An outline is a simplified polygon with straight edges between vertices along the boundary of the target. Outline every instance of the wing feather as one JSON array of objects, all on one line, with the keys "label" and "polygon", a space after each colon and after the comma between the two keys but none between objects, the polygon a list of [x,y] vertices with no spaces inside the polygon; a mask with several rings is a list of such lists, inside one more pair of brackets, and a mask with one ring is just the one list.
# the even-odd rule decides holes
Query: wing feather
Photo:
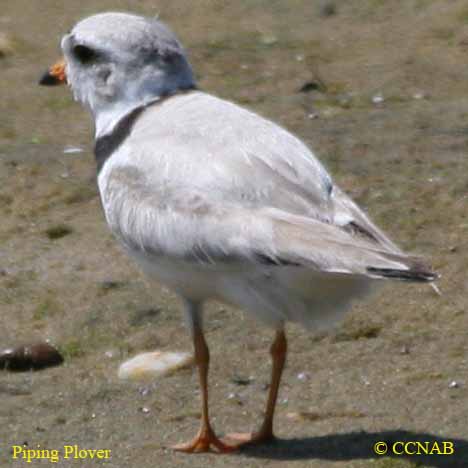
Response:
[{"label": "wing feather", "polygon": [[155,257],[166,257],[218,268],[244,268],[249,264],[267,268],[275,268],[295,266],[321,272],[353,274],[371,277],[397,277],[400,271],[402,279],[412,279],[413,269],[418,280],[424,277],[430,280],[432,273],[419,261],[402,253],[390,251],[365,238],[357,238],[339,226],[319,220],[291,214],[275,208],[246,208],[237,203],[213,203],[201,192],[188,189],[170,193],[166,190],[163,196],[156,191],[139,188],[139,181],[145,181],[144,175],[135,168],[131,170],[120,168],[109,175],[105,201],[113,207],[106,211],[111,228],[122,241],[131,249],[142,251]]},{"label": "wing feather", "polygon": [[218,268],[243,268],[250,263],[265,268],[298,267],[324,272],[430,281],[435,276],[428,267],[412,256],[404,254],[333,182],[321,164],[301,141],[273,123],[235,105],[200,92],[169,99],[143,113],[133,127],[130,135],[108,162],[98,178],[107,219],[113,231],[129,248],[143,251],[151,255],[178,259]]}]

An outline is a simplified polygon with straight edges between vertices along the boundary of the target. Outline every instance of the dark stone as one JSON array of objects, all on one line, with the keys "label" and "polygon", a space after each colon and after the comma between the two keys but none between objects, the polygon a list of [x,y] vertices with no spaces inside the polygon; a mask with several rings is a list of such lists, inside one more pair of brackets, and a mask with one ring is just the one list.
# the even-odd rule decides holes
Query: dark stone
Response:
[{"label": "dark stone", "polygon": [[60,224],[62,225],[53,226],[49,228],[45,231],[46,234],[49,239],[54,240],[59,239],[68,235],[72,233],[73,229],[69,226]]},{"label": "dark stone", "polygon": [[328,17],[333,16],[337,14],[337,9],[335,3],[327,1],[320,6],[320,10],[319,12],[321,17]]},{"label": "dark stone", "polygon": [[321,84],[316,81],[307,81],[309,82],[305,82],[299,90],[299,92],[306,93],[310,92],[311,91],[320,91],[322,87]]},{"label": "dark stone", "polygon": [[48,367],[57,366],[63,363],[63,358],[57,349],[48,343],[43,342],[30,345],[25,345],[14,348],[6,349],[0,352],[0,369],[11,371],[19,371],[40,370]]}]

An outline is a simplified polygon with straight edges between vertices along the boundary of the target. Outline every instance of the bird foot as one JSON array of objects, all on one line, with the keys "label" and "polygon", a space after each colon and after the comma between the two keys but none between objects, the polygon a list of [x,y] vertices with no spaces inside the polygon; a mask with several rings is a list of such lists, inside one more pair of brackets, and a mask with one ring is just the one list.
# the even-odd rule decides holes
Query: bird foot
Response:
[{"label": "bird foot", "polygon": [[190,442],[173,445],[171,448],[176,451],[179,451],[187,453],[199,453],[210,452],[212,447],[216,448],[216,451],[220,453],[230,453],[238,449],[236,446],[229,445],[220,440],[214,433],[214,432],[210,430],[201,432]]},{"label": "bird foot", "polygon": [[268,431],[259,432],[241,433],[231,433],[226,435],[225,440],[229,442],[232,447],[239,448],[245,446],[256,445],[271,442],[275,440],[275,437],[272,432]]}]

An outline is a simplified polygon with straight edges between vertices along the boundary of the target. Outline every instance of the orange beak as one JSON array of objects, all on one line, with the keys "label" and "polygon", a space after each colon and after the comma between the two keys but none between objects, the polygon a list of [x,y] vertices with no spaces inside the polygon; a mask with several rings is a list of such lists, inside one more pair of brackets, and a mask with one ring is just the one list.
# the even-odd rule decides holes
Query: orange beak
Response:
[{"label": "orange beak", "polygon": [[66,64],[63,58],[57,62],[43,75],[39,81],[39,85],[52,86],[58,85],[66,83],[66,75],[65,70]]}]

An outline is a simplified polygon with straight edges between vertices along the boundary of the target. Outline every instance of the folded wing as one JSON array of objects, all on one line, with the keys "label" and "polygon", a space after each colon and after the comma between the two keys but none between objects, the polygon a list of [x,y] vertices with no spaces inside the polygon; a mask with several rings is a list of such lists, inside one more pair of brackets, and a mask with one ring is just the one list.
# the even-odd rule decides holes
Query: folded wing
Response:
[{"label": "folded wing", "polygon": [[181,188],[176,191],[165,189],[161,191],[145,186],[145,175],[134,168],[116,168],[109,174],[104,203],[112,207],[106,211],[110,226],[116,234],[129,248],[142,251],[156,257],[168,257],[218,269],[245,268],[248,264],[266,268],[297,267],[324,273],[337,273],[378,278],[388,278],[418,281],[432,281],[435,277],[429,267],[416,258],[405,254],[397,249],[384,237],[382,242],[378,237],[381,231],[373,229],[373,225],[364,223],[362,228],[354,229],[315,219],[289,213],[276,208],[264,207],[247,208],[236,202],[219,203],[211,201],[208,195],[192,188]]}]

